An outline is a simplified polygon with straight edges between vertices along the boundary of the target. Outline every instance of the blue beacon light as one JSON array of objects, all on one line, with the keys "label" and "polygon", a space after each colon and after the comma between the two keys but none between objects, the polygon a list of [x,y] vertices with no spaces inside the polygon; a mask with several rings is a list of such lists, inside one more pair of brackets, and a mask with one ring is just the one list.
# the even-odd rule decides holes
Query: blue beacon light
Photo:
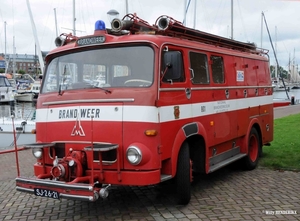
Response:
[{"label": "blue beacon light", "polygon": [[95,27],[95,31],[100,30],[101,31],[102,30],[106,30],[105,24],[104,21],[100,20],[98,20],[97,22],[96,20]]}]

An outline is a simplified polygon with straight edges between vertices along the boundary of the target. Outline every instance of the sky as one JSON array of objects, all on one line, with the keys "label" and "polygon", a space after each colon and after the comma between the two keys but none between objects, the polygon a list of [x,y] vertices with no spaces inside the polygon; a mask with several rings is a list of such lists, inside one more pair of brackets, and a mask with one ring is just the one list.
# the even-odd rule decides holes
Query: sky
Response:
[{"label": "sky", "polygon": [[[257,46],[269,50],[270,64],[275,66],[276,62],[274,52],[275,51],[280,66],[287,70],[289,63],[294,63],[296,68],[300,61],[300,0],[233,0],[233,21],[231,18],[231,0],[191,0],[186,17],[186,26],[224,37],[231,38],[231,28],[233,27],[233,39],[244,42],[254,42]],[[0,5],[0,53],[4,53],[6,47],[6,53],[13,54],[13,46],[15,45],[16,54],[35,54],[35,41],[26,0],[1,0]],[[28,0],[32,13],[38,37],[38,42],[42,51],[49,51],[55,48],[54,42],[56,37],[62,33],[71,33],[73,29],[73,4],[74,0]],[[110,19],[106,12],[112,9],[119,11],[119,18],[123,18],[126,13],[126,0],[75,0],[75,23],[76,35],[80,36],[93,34],[95,22],[100,19],[106,23],[106,27],[110,28]],[[167,15],[183,23],[185,3],[190,0],[127,0],[128,4],[128,13],[137,13],[137,16],[151,24],[154,24],[157,18],[162,15]],[[266,21],[272,41],[275,50],[272,49],[265,23],[262,19],[262,11]],[[196,7],[196,20],[194,11]],[[232,20],[233,26],[231,27]]]}]

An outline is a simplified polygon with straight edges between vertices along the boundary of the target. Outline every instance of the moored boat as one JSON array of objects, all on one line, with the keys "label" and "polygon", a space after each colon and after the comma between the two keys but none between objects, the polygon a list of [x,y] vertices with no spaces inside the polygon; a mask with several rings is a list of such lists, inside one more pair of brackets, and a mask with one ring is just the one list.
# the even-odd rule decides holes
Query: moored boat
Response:
[{"label": "moored boat", "polygon": [[0,103],[4,103],[5,102],[7,103],[12,102],[14,101],[14,97],[13,88],[8,79],[5,75],[0,74]]},{"label": "moored boat", "polygon": [[34,94],[30,92],[27,92],[23,93],[19,93],[15,94],[15,99],[16,101],[27,102],[32,102],[34,97]]},{"label": "moored boat", "polygon": [[[35,121],[33,120],[19,119],[13,120],[8,118],[4,118],[0,120],[0,149],[6,149],[10,147],[15,145],[15,138],[17,146],[21,146],[23,144],[35,142]],[[14,135],[15,132],[15,137]]]}]

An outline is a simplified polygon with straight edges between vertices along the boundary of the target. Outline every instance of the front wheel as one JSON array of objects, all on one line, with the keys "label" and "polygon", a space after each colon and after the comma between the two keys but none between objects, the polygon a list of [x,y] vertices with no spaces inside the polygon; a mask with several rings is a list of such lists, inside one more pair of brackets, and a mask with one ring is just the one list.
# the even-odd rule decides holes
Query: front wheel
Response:
[{"label": "front wheel", "polygon": [[258,164],[259,154],[261,147],[260,139],[257,130],[254,128],[252,128],[249,135],[248,142],[248,154],[244,159],[244,163],[245,169],[250,170],[251,170],[255,169]]},{"label": "front wheel", "polygon": [[176,183],[177,200],[178,204],[185,205],[189,203],[191,196],[191,184],[190,179],[191,181],[190,174],[190,160],[189,147],[188,143],[184,142],[179,152],[177,166],[177,171],[175,179]]}]

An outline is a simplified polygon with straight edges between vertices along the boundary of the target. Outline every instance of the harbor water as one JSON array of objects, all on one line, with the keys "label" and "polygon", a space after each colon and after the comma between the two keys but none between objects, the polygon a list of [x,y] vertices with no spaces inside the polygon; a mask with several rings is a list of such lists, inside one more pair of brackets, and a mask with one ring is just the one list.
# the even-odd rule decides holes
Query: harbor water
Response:
[{"label": "harbor water", "polygon": [[300,102],[300,89],[291,89],[288,91],[281,90],[279,91],[274,91],[273,93],[273,97],[274,101],[282,101],[287,100],[292,101],[292,99],[294,103],[292,104],[299,104]]}]

